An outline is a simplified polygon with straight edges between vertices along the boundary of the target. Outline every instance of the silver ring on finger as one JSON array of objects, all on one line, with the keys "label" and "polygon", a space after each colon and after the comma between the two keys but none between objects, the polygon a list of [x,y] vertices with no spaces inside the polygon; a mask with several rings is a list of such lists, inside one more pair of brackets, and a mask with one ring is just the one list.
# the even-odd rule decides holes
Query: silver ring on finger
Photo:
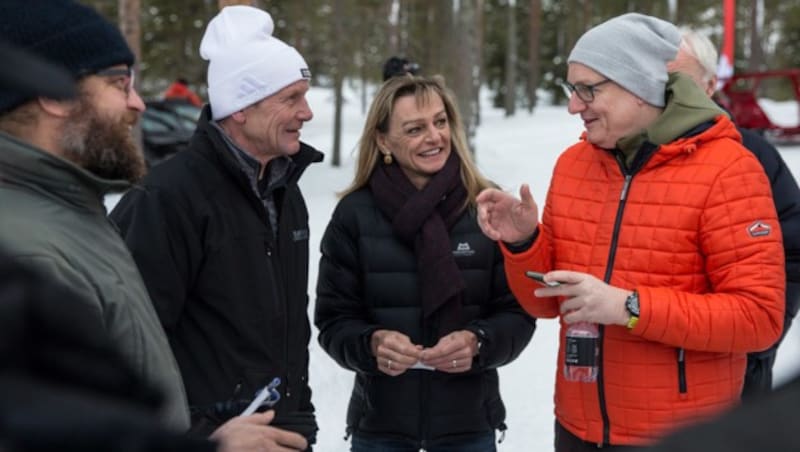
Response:
[{"label": "silver ring on finger", "polygon": [[391,359],[387,359],[387,368],[388,370],[392,370],[392,361]]},{"label": "silver ring on finger", "polygon": [[452,366],[454,369],[457,368],[457,359],[454,359],[452,362]]}]

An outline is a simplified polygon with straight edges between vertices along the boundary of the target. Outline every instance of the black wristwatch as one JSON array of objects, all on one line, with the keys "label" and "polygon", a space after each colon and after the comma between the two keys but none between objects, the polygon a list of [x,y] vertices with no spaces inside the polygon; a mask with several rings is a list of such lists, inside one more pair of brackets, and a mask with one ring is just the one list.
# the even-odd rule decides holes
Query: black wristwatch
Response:
[{"label": "black wristwatch", "polygon": [[633,329],[638,322],[640,316],[640,312],[639,295],[635,289],[625,300],[625,307],[630,316],[630,318],[627,323],[627,329]]},{"label": "black wristwatch", "polygon": [[486,342],[488,338],[488,337],[486,333],[483,329],[479,328],[478,328],[473,332],[477,334],[476,335],[478,340],[477,344],[478,352],[480,352],[482,347],[485,341]]}]

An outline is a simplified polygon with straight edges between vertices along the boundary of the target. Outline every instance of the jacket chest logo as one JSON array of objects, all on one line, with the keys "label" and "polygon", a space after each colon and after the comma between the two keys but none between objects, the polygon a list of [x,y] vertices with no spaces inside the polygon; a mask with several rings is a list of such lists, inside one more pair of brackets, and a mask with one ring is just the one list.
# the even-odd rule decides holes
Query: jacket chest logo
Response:
[{"label": "jacket chest logo", "polygon": [[768,236],[771,232],[771,226],[759,220],[751,224],[748,228],[748,232],[751,237],[755,237]]},{"label": "jacket chest logo", "polygon": [[471,256],[475,254],[475,250],[471,249],[471,248],[468,242],[462,242],[464,243],[459,243],[453,253],[454,257],[466,257]]},{"label": "jacket chest logo", "polygon": [[292,233],[292,237],[293,241],[297,242],[300,241],[308,240],[309,236],[309,232],[308,229],[301,229],[299,230],[293,230]]}]

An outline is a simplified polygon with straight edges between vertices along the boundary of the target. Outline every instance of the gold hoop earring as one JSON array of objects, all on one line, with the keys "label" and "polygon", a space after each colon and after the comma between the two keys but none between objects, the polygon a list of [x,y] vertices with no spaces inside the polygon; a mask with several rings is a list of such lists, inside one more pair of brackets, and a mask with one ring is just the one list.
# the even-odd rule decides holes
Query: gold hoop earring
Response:
[{"label": "gold hoop earring", "polygon": [[385,165],[391,165],[393,161],[392,155],[390,153],[386,153],[385,155],[384,153],[383,161]]}]

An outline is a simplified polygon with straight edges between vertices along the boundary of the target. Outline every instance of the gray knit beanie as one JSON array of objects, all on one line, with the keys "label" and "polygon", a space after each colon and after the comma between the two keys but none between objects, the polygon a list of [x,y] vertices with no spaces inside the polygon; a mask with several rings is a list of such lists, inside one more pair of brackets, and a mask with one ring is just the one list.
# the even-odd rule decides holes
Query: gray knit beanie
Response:
[{"label": "gray knit beanie", "polygon": [[668,78],[666,64],[676,58],[681,38],[679,30],[673,24],[657,18],[636,13],[629,13],[611,19],[590,29],[579,38],[568,58],[568,63],[580,63],[598,72],[650,104],[659,107],[665,106],[665,89]]}]

